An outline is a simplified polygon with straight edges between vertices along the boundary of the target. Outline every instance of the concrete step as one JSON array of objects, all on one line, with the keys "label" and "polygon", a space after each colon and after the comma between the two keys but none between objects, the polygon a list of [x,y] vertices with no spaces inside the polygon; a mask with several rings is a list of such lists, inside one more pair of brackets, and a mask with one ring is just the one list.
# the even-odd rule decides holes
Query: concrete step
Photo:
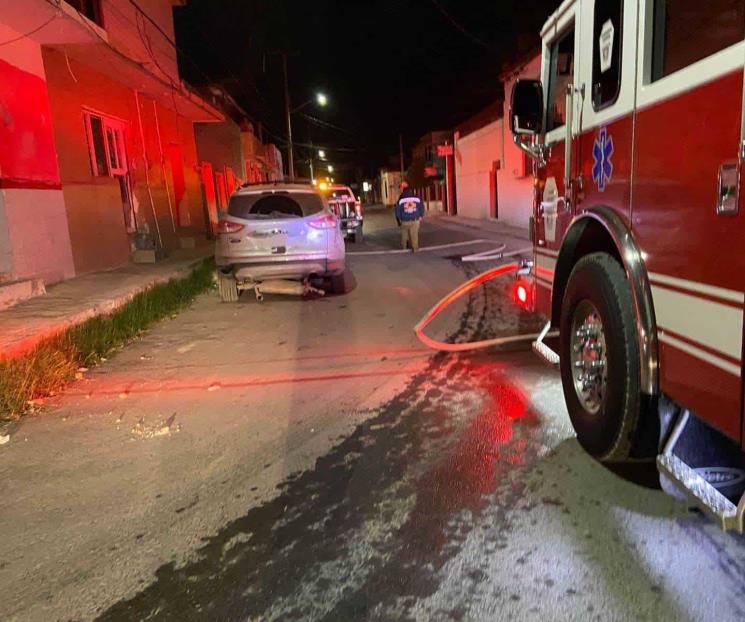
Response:
[{"label": "concrete step", "polygon": [[44,283],[41,279],[30,279],[28,280],[23,280],[0,283],[0,310],[8,308],[22,301],[39,296],[44,295],[46,291]]},{"label": "concrete step", "polygon": [[132,260],[134,263],[141,264],[155,263],[164,259],[168,256],[163,249],[137,249],[132,252]]}]

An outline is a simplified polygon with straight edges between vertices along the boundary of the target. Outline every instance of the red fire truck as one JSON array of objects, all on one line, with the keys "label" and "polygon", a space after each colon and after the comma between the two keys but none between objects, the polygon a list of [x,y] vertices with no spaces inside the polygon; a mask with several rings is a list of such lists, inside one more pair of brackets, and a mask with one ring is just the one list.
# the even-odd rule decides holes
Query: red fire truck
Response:
[{"label": "red fire truck", "polygon": [[533,348],[546,359],[559,364],[567,408],[580,444],[601,462],[656,458],[664,489],[684,496],[718,521],[725,528],[745,532],[745,471],[743,399],[743,316],[745,305],[745,191],[742,171],[745,158],[744,74],[745,70],[745,0],[566,0],[542,27],[542,79],[518,81],[512,92],[511,124],[515,142],[534,159],[535,197],[531,231],[535,251],[532,269],[533,307],[560,331],[558,354],[539,339]]}]

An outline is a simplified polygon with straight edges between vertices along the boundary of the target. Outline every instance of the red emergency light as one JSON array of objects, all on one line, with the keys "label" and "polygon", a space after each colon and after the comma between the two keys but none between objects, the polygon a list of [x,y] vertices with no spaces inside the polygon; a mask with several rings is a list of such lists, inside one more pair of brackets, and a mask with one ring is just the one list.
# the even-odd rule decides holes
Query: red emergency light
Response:
[{"label": "red emergency light", "polygon": [[514,284],[512,290],[512,296],[515,303],[520,307],[527,310],[532,307],[532,290],[529,283],[523,279],[517,279]]}]

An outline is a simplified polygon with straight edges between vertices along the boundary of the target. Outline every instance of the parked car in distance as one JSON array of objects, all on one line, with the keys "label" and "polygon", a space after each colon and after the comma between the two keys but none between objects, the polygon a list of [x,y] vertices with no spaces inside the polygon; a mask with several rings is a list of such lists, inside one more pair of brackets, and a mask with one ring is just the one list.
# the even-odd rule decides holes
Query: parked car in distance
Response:
[{"label": "parked car in distance", "polygon": [[333,184],[328,186],[323,190],[328,199],[329,205],[339,219],[342,233],[345,237],[351,237],[355,243],[360,243],[363,239],[363,216],[361,203],[348,186]]},{"label": "parked car in distance", "polygon": [[308,282],[310,278],[321,277],[329,280],[332,291],[340,293],[344,290],[345,247],[337,216],[330,209],[325,198],[310,184],[290,182],[268,182],[244,186],[234,192],[229,201],[227,212],[222,214],[218,224],[215,256],[218,273],[218,283],[221,299],[226,302],[238,300],[240,290],[253,288],[256,283],[277,279]]}]

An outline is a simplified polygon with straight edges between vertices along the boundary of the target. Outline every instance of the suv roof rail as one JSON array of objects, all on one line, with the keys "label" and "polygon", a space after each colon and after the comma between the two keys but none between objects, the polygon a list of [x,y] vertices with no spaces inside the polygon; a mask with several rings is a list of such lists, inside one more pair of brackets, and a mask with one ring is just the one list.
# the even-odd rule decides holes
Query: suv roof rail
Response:
[{"label": "suv roof rail", "polygon": [[256,182],[246,182],[241,185],[242,188],[257,186],[263,186],[282,185],[289,184],[308,185],[312,185],[311,179],[299,178],[295,178],[283,177],[282,179]]}]

